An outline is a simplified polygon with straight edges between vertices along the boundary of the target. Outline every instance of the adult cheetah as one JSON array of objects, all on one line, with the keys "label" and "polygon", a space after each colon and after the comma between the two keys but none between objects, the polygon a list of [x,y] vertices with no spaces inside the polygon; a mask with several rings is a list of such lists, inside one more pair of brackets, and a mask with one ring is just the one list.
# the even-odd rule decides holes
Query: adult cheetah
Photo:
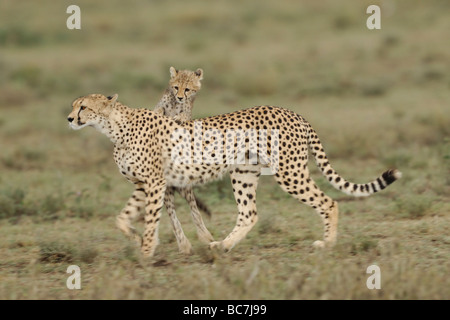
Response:
[{"label": "adult cheetah", "polygon": [[[146,109],[132,109],[117,101],[118,95],[109,97],[99,94],[92,94],[76,99],[72,104],[72,111],[68,117],[70,127],[77,130],[91,125],[109,138],[114,143],[114,159],[121,173],[137,187],[130,202],[137,207],[145,208],[145,228],[142,239],[141,252],[146,257],[152,256],[158,243],[158,228],[165,190],[170,186],[184,188],[216,179],[229,172],[239,212],[236,225],[229,235],[222,241],[211,242],[210,246],[228,251],[244,238],[258,220],[256,208],[256,190],[261,168],[270,167],[278,184],[296,199],[313,207],[324,221],[324,239],[315,241],[314,245],[320,247],[334,244],[336,240],[338,219],[338,204],[320,190],[310,176],[307,165],[309,148],[323,174],[334,187],[352,196],[367,196],[381,190],[401,177],[401,173],[395,169],[386,171],[376,179],[366,184],[354,184],[339,176],[330,164],[317,135],[309,123],[301,116],[289,110],[272,106],[262,106],[187,122],[182,126],[171,119]],[[140,242],[140,238],[128,223],[129,228],[121,230]]]}]

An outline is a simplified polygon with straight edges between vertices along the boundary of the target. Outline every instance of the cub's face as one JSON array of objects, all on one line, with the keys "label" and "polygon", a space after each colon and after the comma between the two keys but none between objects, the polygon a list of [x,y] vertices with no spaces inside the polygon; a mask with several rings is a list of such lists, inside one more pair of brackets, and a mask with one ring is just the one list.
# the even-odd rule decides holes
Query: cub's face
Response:
[{"label": "cub's face", "polygon": [[118,96],[117,94],[111,97],[106,97],[100,94],[92,94],[87,96],[81,97],[75,100],[72,104],[72,112],[68,116],[69,125],[72,129],[77,130],[81,129],[87,126],[96,126],[104,119],[108,116],[110,111],[114,105],[116,101]]},{"label": "cub's face", "polygon": [[171,78],[169,82],[170,89],[173,95],[175,96],[177,103],[182,103],[189,99],[194,97],[196,93],[200,90],[201,86],[201,81],[203,78],[203,69],[198,69],[194,72],[195,71],[183,70],[177,70],[171,66],[170,70]]}]

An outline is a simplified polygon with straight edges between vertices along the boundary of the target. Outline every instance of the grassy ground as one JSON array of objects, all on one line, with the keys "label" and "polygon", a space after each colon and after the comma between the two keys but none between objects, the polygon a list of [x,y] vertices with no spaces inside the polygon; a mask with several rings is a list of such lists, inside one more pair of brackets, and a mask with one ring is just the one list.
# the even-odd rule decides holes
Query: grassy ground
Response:
[{"label": "grassy ground", "polygon": [[[35,3],[2,0],[0,10],[0,299],[391,299],[449,299],[450,223],[450,58],[448,1],[257,1],[215,1],[206,5],[201,1],[129,1],[77,1],[82,13],[82,30],[66,29],[66,3],[46,1]],[[368,182],[389,167],[398,167],[404,178],[382,192],[366,199],[353,199],[333,190],[311,163],[310,169],[319,186],[341,204],[338,242],[334,250],[314,251],[310,244],[322,236],[322,224],[315,212],[282,192],[271,177],[261,177],[258,195],[259,223],[231,253],[215,257],[197,239],[186,204],[177,197],[178,216],[196,252],[190,257],[180,256],[166,215],[160,223],[160,245],[151,264],[141,262],[137,249],[115,228],[115,218],[133,190],[113,164],[111,142],[90,128],[73,133],[65,123],[73,98],[90,93],[119,94],[120,101],[133,107],[152,107],[157,103],[168,80],[170,64],[178,68],[204,68],[204,85],[195,104],[194,117],[213,115],[261,104],[272,104],[290,108],[307,118],[319,134],[335,170],[353,182]],[[197,188],[197,195],[215,211],[206,224],[216,239],[223,239],[235,224],[236,210],[228,178]],[[382,30],[367,30],[365,9],[372,3],[382,7]],[[66,289],[67,267],[73,264],[81,267],[82,290]],[[381,290],[367,290],[367,266],[377,264],[381,271]]]}]

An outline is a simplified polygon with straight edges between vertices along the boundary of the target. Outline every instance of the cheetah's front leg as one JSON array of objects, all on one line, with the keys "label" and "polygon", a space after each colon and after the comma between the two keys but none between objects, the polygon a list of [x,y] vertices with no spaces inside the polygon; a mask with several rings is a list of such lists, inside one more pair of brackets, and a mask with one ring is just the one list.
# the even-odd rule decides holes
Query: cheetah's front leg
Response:
[{"label": "cheetah's front leg", "polygon": [[176,215],[174,201],[174,188],[169,186],[166,190],[164,198],[164,203],[166,207],[168,215],[169,215],[172,226],[178,245],[180,253],[189,254],[192,252],[192,247],[189,241],[185,235],[182,228],[180,223]]},{"label": "cheetah's front leg", "polygon": [[214,241],[213,237],[206,227],[204,223],[201,215],[198,209],[194,193],[192,187],[185,187],[187,188],[178,189],[179,193],[184,197],[189,204],[192,218],[196,227],[198,237],[202,242],[207,244]]},{"label": "cheetah's front leg", "polygon": [[181,113],[171,118],[180,125],[183,125],[185,122],[190,121],[191,117],[188,115],[184,113]]},{"label": "cheetah's front leg", "polygon": [[136,183],[136,188],[126,205],[116,219],[116,224],[119,229],[126,235],[133,240],[140,246],[142,245],[142,240],[140,236],[137,232],[135,228],[131,224],[131,222],[136,219],[139,215],[143,213],[145,202],[146,195],[142,184]]},{"label": "cheetah's front leg", "polygon": [[146,197],[145,202],[145,214],[144,218],[145,222],[145,227],[143,236],[142,243],[141,251],[144,257],[152,257],[158,244],[158,228],[161,214],[161,210],[163,205],[164,194],[166,189],[165,181],[157,179],[152,179],[152,183],[145,186]]}]

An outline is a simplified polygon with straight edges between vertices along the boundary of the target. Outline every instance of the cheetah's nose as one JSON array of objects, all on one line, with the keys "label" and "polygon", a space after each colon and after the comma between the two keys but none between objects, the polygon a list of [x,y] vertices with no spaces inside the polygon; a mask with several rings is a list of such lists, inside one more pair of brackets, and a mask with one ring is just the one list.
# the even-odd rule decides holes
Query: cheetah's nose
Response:
[{"label": "cheetah's nose", "polygon": [[70,122],[72,122],[74,119],[75,118],[69,117],[66,119]]},{"label": "cheetah's nose", "polygon": [[178,97],[179,101],[182,101],[183,99],[183,97]]}]

